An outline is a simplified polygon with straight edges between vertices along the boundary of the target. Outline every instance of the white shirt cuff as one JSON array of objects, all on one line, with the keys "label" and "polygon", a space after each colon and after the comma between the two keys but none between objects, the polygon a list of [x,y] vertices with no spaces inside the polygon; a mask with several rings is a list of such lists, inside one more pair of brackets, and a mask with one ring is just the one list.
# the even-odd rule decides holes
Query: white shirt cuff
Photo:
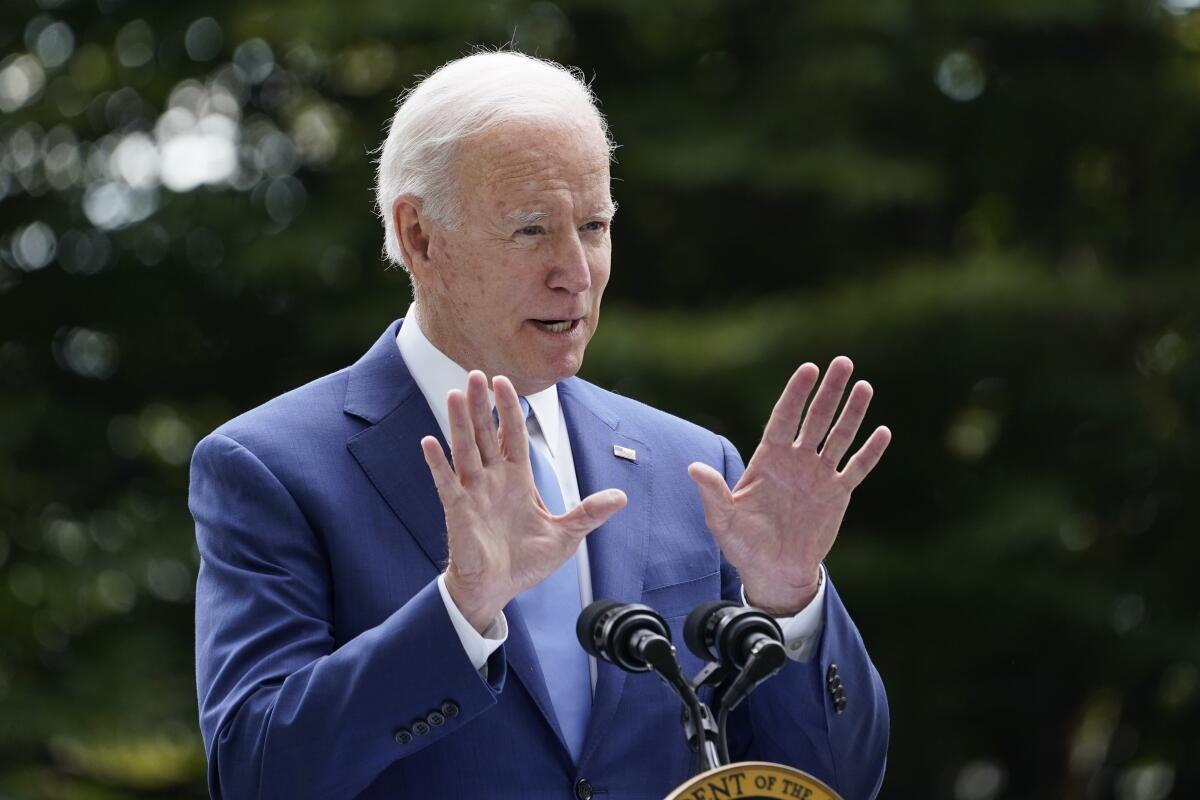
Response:
[{"label": "white shirt cuff", "polygon": [[[784,636],[785,650],[787,655],[791,660],[803,662],[809,661],[816,651],[823,628],[823,614],[826,580],[825,567],[821,564],[820,569],[817,593],[807,606],[793,616],[776,618]],[[741,592],[743,605],[749,606],[743,585]]]},{"label": "white shirt cuff", "polygon": [[488,659],[506,640],[508,633],[507,622],[503,612],[499,613],[482,635],[470,624],[454,602],[445,584],[445,577],[442,573],[437,580],[438,589],[455,630],[472,665],[486,678],[487,672],[486,667]]}]

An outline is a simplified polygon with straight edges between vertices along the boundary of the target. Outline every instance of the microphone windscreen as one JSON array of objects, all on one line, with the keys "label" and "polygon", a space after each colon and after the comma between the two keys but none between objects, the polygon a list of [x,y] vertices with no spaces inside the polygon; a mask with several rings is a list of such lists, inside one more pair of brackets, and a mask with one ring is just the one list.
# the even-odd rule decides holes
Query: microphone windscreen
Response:
[{"label": "microphone windscreen", "polygon": [[603,658],[595,640],[595,629],[598,622],[605,613],[622,604],[617,601],[609,599],[601,599],[593,602],[583,609],[577,619],[576,631],[578,640],[585,651],[594,657]]},{"label": "microphone windscreen", "polygon": [[703,603],[694,608],[685,621],[683,630],[685,644],[691,652],[703,661],[710,661],[715,659],[716,655],[712,650],[706,636],[705,630],[711,615],[719,609],[739,605],[735,602],[722,600]]}]

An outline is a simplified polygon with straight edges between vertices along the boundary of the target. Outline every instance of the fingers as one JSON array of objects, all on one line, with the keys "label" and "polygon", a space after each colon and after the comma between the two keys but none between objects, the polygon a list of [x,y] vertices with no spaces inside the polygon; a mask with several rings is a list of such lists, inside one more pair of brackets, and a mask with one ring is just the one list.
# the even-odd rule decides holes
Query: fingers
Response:
[{"label": "fingers", "polygon": [[444,505],[456,497],[459,486],[452,469],[438,440],[432,436],[426,436],[421,441],[421,447],[426,463],[429,468],[436,487]]},{"label": "fingers", "polygon": [[493,389],[499,421],[499,436],[504,457],[511,461],[521,464],[529,462],[528,436],[525,418],[515,389],[510,381],[504,376],[497,375],[493,380]]},{"label": "fingers", "polygon": [[849,461],[841,474],[844,479],[849,482],[849,487],[851,491],[858,486],[878,463],[891,440],[892,436],[890,429],[885,426],[880,426],[874,431],[861,448]]},{"label": "fingers", "polygon": [[481,371],[469,372],[466,392],[452,390],[447,397],[451,444],[455,472],[464,480],[470,480],[479,476],[485,467],[503,457],[519,463],[528,461],[528,440],[524,417],[516,391],[509,380],[503,376],[497,376],[493,381],[497,416],[493,418],[486,377]]},{"label": "fingers", "polygon": [[805,363],[794,372],[773,409],[764,431],[764,441],[781,446],[792,444],[796,437],[804,407],[819,375],[819,369],[813,363]]},{"label": "fingers", "polygon": [[573,535],[580,538],[594,530],[604,523],[627,504],[627,496],[619,489],[608,489],[590,495],[559,518],[559,522]]},{"label": "fingers", "polygon": [[459,389],[449,391],[447,398],[448,413],[450,425],[451,451],[454,462],[454,469],[460,480],[467,481],[478,478],[482,472],[482,463],[476,440],[475,429],[471,419],[466,395]]},{"label": "fingers", "polygon": [[709,465],[699,462],[694,462],[688,466],[688,473],[698,487],[708,526],[715,535],[723,532],[733,509],[733,495],[721,474]]},{"label": "fingers", "polygon": [[869,405],[873,392],[871,385],[865,381],[858,381],[854,386],[839,419],[830,433],[820,453],[822,460],[836,470],[856,435]]},{"label": "fingers", "polygon": [[854,367],[850,359],[844,356],[839,356],[832,361],[804,419],[797,442],[800,447],[815,451],[828,430]]},{"label": "fingers", "polygon": [[467,389],[467,403],[474,432],[474,437],[481,461],[484,466],[496,461],[500,455],[500,449],[488,394],[487,378],[481,371],[473,370],[468,374]]}]

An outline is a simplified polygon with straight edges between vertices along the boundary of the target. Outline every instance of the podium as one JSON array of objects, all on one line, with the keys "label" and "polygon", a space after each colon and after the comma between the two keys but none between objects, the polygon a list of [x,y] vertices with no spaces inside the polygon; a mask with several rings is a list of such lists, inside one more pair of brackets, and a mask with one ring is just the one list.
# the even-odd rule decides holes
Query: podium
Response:
[{"label": "podium", "polygon": [[729,764],[698,774],[672,791],[664,800],[843,800],[835,791],[817,779],[799,770],[779,764],[755,761]]}]

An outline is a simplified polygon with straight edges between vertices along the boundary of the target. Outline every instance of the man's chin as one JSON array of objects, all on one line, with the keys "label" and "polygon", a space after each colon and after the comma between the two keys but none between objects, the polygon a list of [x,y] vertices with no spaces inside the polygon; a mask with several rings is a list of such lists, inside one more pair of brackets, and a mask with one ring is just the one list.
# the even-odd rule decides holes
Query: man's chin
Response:
[{"label": "man's chin", "polygon": [[577,374],[582,365],[582,353],[557,358],[523,370],[520,377],[510,376],[519,394],[523,395],[534,394],[552,386]]}]

